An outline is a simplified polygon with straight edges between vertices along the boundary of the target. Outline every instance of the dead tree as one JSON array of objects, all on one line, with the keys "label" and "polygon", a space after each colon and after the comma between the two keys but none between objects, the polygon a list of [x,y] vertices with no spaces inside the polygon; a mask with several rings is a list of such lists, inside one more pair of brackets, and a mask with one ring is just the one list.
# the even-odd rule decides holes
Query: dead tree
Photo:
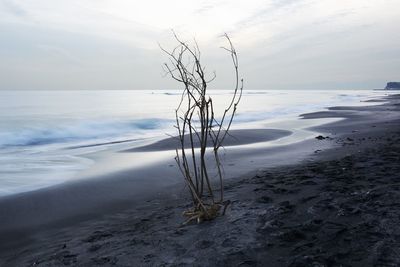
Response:
[{"label": "dead tree", "polygon": [[[183,41],[173,32],[174,37],[178,44],[171,52],[161,48],[169,57],[169,63],[164,64],[165,70],[172,78],[183,85],[183,89],[179,104],[175,112],[176,116],[176,126],[180,146],[176,150],[176,155],[175,159],[189,189],[193,203],[193,210],[183,212],[188,218],[187,222],[194,220],[211,220],[218,216],[222,207],[224,213],[228,202],[224,201],[223,170],[219,152],[230,129],[239,103],[241,99],[243,88],[243,79],[239,79],[238,58],[234,47],[228,35],[224,34],[229,47],[221,47],[230,54],[232,60],[234,72],[234,84],[233,93],[228,105],[219,117],[215,114],[213,102],[207,91],[209,83],[216,79],[215,71],[210,78],[206,77],[205,67],[201,64],[201,53],[196,40],[192,46]],[[210,170],[213,166],[216,170],[216,182],[212,179]]]}]

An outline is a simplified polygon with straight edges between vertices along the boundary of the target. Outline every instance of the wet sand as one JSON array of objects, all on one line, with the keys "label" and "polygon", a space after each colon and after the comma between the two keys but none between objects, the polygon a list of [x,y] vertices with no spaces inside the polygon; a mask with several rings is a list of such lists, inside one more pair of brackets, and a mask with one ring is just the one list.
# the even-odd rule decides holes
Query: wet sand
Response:
[{"label": "wet sand", "polygon": [[[235,146],[256,143],[269,141],[274,140],[291,135],[293,133],[287,130],[271,129],[249,129],[245,130],[231,130],[224,140],[224,146]],[[174,150],[180,146],[179,140],[171,137],[154,143],[152,144],[135,148],[126,150],[126,152],[145,151],[153,151]],[[185,147],[190,147],[189,136],[191,135],[186,135],[185,141]],[[200,146],[197,138],[193,138],[194,142],[193,144],[196,149]],[[210,140],[207,146],[212,147],[212,143]]]},{"label": "wet sand", "polygon": [[[162,159],[145,165],[142,157],[158,157],[159,151],[166,150],[174,145],[174,139],[166,139],[166,140],[135,149],[122,150],[110,156],[125,161],[140,160],[134,164],[138,167],[118,170],[107,173],[102,173],[101,166],[94,166],[100,170],[100,175],[89,176],[69,182],[29,192],[2,197],[0,199],[0,242],[8,236],[13,236],[14,232],[30,234],[38,231],[42,228],[57,227],[71,224],[127,209],[154,197],[161,193],[167,188],[184,188],[183,180],[174,160],[175,150],[167,151],[167,160]],[[235,136],[228,138],[229,144],[233,145],[246,144],[281,138],[290,135],[291,132],[284,130],[265,129],[252,131],[248,130],[234,130]],[[280,160],[279,153],[275,153],[273,157],[266,155],[261,151],[256,152],[252,149],[242,149],[238,152],[232,153],[229,158],[229,166],[228,175],[232,174],[239,175],[254,169],[254,164],[243,160],[243,154],[248,153],[261,159],[270,157],[274,161]],[[113,165],[110,159],[106,159],[100,165]],[[135,157],[120,157],[131,153],[136,153]],[[293,160],[301,156],[297,152],[292,155]],[[162,149],[154,151],[155,147],[162,145]],[[288,154],[283,147],[279,152]]]},{"label": "wet sand", "polygon": [[[105,212],[104,204],[99,206],[98,217],[89,213],[86,220],[70,220],[37,228],[15,227],[13,231],[2,231],[0,243],[0,265],[9,266],[96,266],[100,265],[109,266],[398,266],[400,262],[400,139],[400,99],[398,95],[389,97],[386,103],[375,106],[350,108],[344,107],[331,108],[330,111],[303,115],[307,119],[326,117],[340,117],[345,119],[337,122],[317,127],[317,131],[325,133],[320,137],[275,151],[283,162],[293,149],[312,150],[312,155],[295,164],[289,160],[285,167],[268,168],[268,158],[264,158],[266,168],[236,177],[231,173],[226,185],[226,198],[232,201],[226,215],[206,223],[181,226],[184,219],[181,214],[190,204],[184,187],[173,183],[166,183],[163,192],[149,192],[150,197],[125,202],[112,202],[120,208],[110,207],[115,212]],[[25,219],[37,219],[36,210],[32,207]],[[10,211],[0,204],[1,218]],[[143,189],[152,183],[143,180]],[[92,184],[88,182],[87,191],[91,191]],[[241,168],[237,164],[228,168]],[[126,181],[131,181],[127,173]],[[288,154],[282,153],[286,148]],[[84,198],[74,204],[78,205]]]}]

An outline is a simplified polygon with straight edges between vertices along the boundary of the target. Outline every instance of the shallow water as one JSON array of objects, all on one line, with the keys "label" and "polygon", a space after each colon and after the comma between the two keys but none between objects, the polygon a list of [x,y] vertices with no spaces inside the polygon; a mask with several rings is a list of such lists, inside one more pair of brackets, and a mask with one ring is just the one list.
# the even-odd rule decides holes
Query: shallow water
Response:
[{"label": "shallow water", "polygon": [[[93,164],[92,157],[84,156],[90,153],[118,149],[127,143],[131,146],[138,146],[153,140],[164,138],[168,134],[174,134],[174,110],[179,101],[180,91],[0,91],[0,196],[24,192],[56,184],[76,178],[79,172],[86,169]],[[388,93],[383,91],[357,90],[304,91],[294,90],[287,91],[269,90],[264,91],[246,90],[240,104],[234,127],[238,129],[242,128],[263,127],[267,124],[290,130],[290,125],[299,125],[286,123],[296,119],[299,114],[321,110],[329,106],[378,104],[361,102]],[[229,99],[230,91],[212,91],[215,105],[222,107]],[[295,135],[290,139],[293,143],[299,138],[304,138],[304,135]]]}]

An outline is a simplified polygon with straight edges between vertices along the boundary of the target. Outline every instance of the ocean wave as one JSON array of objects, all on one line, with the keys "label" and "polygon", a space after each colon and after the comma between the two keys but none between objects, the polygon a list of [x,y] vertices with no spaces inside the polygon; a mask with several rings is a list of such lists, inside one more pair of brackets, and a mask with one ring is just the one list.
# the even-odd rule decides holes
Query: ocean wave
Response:
[{"label": "ocean wave", "polygon": [[61,125],[50,125],[26,127],[0,132],[0,147],[21,146],[32,146],[45,145],[59,143],[68,143],[76,141],[83,141],[96,139],[113,138],[117,138],[123,136],[128,136],[141,135],[146,132],[160,130],[172,124],[172,120],[161,119],[157,118],[148,118],[150,119],[127,120],[105,121],[83,121]]},{"label": "ocean wave", "polygon": [[298,106],[281,108],[277,108],[272,110],[259,112],[250,112],[238,113],[233,120],[237,123],[242,123],[262,121],[267,120],[274,119],[278,119],[287,117],[291,117],[296,118],[300,114],[308,112],[317,111],[320,109],[324,109],[324,105],[311,105],[306,106]]}]

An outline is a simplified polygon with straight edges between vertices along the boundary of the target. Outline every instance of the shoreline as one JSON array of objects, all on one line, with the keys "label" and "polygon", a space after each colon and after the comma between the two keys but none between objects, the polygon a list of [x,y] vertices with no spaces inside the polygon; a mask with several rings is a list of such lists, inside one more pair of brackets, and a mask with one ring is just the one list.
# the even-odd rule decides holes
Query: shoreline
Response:
[{"label": "shoreline", "polygon": [[[24,232],[28,234],[47,227],[57,227],[91,219],[107,214],[120,211],[152,198],[169,187],[185,187],[174,160],[175,150],[169,150],[174,144],[172,139],[165,139],[140,147],[136,147],[128,149],[120,149],[103,157],[96,158],[96,153],[92,159],[96,162],[93,166],[93,170],[89,169],[83,172],[81,178],[71,181],[35,190],[0,197],[0,214],[8,214],[0,217],[0,236],[12,236],[13,232]],[[325,149],[327,144],[316,143],[309,139],[305,141],[271,146],[266,141],[273,142],[290,138],[297,134],[287,130],[269,129],[259,129],[254,132],[250,129],[233,130],[237,138],[228,138],[227,155],[221,155],[226,166],[225,175],[228,179],[248,174],[261,167],[276,166],[296,163],[317,149]],[[268,161],[268,166],[264,163]]]},{"label": "shoreline", "polygon": [[[335,107],[327,111],[303,115],[304,119],[341,117],[345,119],[312,128],[319,132],[324,132],[330,137],[323,140],[315,139],[284,147],[260,149],[257,153],[250,149],[244,152],[229,151],[233,159],[241,157],[259,164],[264,161],[263,169],[268,169],[268,157],[265,152],[274,153],[277,162],[291,157],[293,161],[287,160],[287,168],[275,167],[268,171],[245,168],[246,163],[231,166],[227,157],[227,176],[234,178],[226,180],[227,196],[233,201],[227,215],[198,226],[194,225],[179,227],[183,219],[180,214],[185,208],[182,199],[185,194],[184,188],[177,186],[176,181],[165,181],[166,193],[158,194],[154,191],[155,196],[137,205],[138,201],[126,185],[133,183],[129,172],[121,172],[119,180],[125,182],[117,185],[107,177],[98,180],[102,186],[92,188],[95,184],[88,181],[84,183],[80,182],[67,191],[62,185],[42,199],[48,205],[50,196],[60,199],[59,193],[66,195],[80,189],[82,197],[86,191],[96,190],[103,194],[99,214],[89,213],[85,221],[75,218],[62,222],[58,221],[48,230],[32,227],[19,235],[29,235],[25,241],[18,240],[13,244],[7,242],[18,234],[3,225],[9,225],[23,230],[23,227],[14,224],[11,218],[8,223],[0,220],[0,232],[7,230],[8,236],[2,236],[0,251],[0,264],[15,265],[28,265],[35,262],[41,265],[86,265],[103,263],[107,265],[126,266],[133,263],[140,265],[198,265],[207,256],[206,266],[220,263],[233,265],[243,263],[243,266],[276,261],[271,266],[289,265],[278,260],[286,255],[294,264],[298,260],[306,260],[305,264],[311,264],[311,259],[317,262],[326,263],[326,255],[320,252],[318,257],[304,259],[296,258],[288,252],[289,248],[309,238],[307,231],[299,232],[287,223],[309,223],[309,213],[304,204],[321,200],[321,206],[330,208],[327,198],[315,196],[320,180],[324,180],[324,170],[319,168],[319,163],[331,171],[333,176],[338,175],[332,165],[353,164],[345,157],[366,157],[371,149],[379,150],[398,138],[399,110],[399,95],[387,97],[388,101],[382,105],[361,107]],[[119,209],[112,205],[107,207],[106,202],[116,196],[107,195],[111,186],[121,194],[121,199],[114,203]],[[25,220],[34,219],[38,211],[31,205],[22,210]],[[135,181],[148,191],[155,180]],[[4,200],[0,202],[0,214],[10,214],[5,205]],[[255,255],[243,246],[250,243],[254,245],[253,249],[261,255]],[[292,212],[302,210],[307,216],[295,218]],[[75,204],[87,205],[87,198],[77,198]],[[268,245],[258,239],[260,234],[269,238]],[[164,176],[173,175],[170,167],[166,166]],[[28,202],[35,193],[21,195]],[[158,240],[162,234],[169,237],[165,242]],[[383,140],[390,132],[393,136],[391,141]],[[237,169],[246,169],[246,175],[238,174]],[[223,257],[208,256],[216,254],[212,250],[222,253]],[[304,160],[304,155],[311,152],[312,156]],[[363,184],[357,184],[358,191],[362,190]],[[281,250],[277,244],[281,242],[285,245]],[[306,244],[299,251],[308,251]],[[104,216],[106,209],[114,212]],[[329,185],[325,185],[325,192],[329,192]],[[301,202],[308,195],[312,199]],[[10,253],[10,248],[17,249],[14,253]],[[243,231],[247,227],[251,227],[251,231]],[[289,220],[278,219],[279,215]],[[318,224],[325,225],[325,219]],[[156,233],[146,237],[146,233]],[[319,227],[312,224],[306,227]],[[159,245],[150,247],[155,242]],[[334,256],[332,262],[338,261]],[[68,209],[59,212],[67,213]],[[77,197],[72,195],[69,200]],[[86,209],[92,209],[89,204]],[[71,213],[75,207],[70,207]],[[260,220],[265,222],[260,226]],[[61,207],[54,204],[56,209]],[[99,200],[94,198],[93,203]],[[271,233],[279,236],[270,236]],[[208,240],[211,235],[214,239]],[[300,191],[303,195],[300,199]]]},{"label": "shoreline", "polygon": [[[153,143],[166,138],[165,132],[170,132],[165,128],[166,116],[174,107],[173,102],[176,97],[162,97],[166,104],[163,108],[153,107],[152,111],[163,111],[162,114],[148,116],[149,110],[143,109],[139,111],[148,114],[142,119],[137,119],[135,108],[129,117],[119,117],[120,112],[128,110],[124,107],[124,100],[119,106],[115,106],[115,111],[104,115],[105,111],[97,107],[97,114],[103,114],[102,118],[94,119],[82,110],[84,119],[79,123],[73,115],[69,124],[64,121],[56,122],[57,128],[49,127],[55,123],[47,120],[42,126],[31,127],[27,122],[26,131],[11,135],[4,139],[2,144],[8,144],[2,154],[1,160],[5,167],[0,173],[2,177],[2,187],[0,191],[0,197],[26,192],[85,178],[87,170],[93,170],[98,167],[97,160],[102,157],[106,157],[115,164],[112,157],[119,150],[124,150]],[[351,91],[335,90],[322,94],[317,90],[317,94],[321,97],[319,101],[313,98],[314,93],[306,91],[250,91],[246,93],[246,98],[233,128],[242,130],[255,129],[279,129],[292,131],[298,124],[298,115],[305,112],[312,112],[322,110],[329,106],[335,106],[340,103],[348,105],[359,105],[365,100],[382,96],[384,93],[375,93],[369,90],[359,90]],[[88,138],[85,133],[102,136],[105,129],[119,132],[127,127],[133,131],[123,136],[117,135],[113,138]],[[106,169],[107,172],[118,172],[123,169],[139,167],[136,163],[142,159],[140,154],[137,158],[124,158],[137,166],[124,165]],[[42,143],[47,145],[13,147],[13,142],[18,142],[18,135],[23,135],[25,141]],[[288,142],[296,142],[304,138],[306,131],[297,131],[289,137],[283,138]],[[23,111],[18,110],[7,115],[4,121],[14,118],[31,116]],[[141,92],[133,94],[141,99],[150,100],[158,97]],[[33,107],[39,111],[48,104],[39,102],[32,103]],[[117,94],[114,99],[107,97],[107,105],[114,102],[122,96]],[[285,95],[293,95],[295,100],[283,101]],[[115,120],[105,119],[112,114],[116,115]],[[254,142],[244,135],[239,139]],[[279,141],[268,141],[268,143],[282,145]],[[105,172],[97,172],[94,176],[104,176]],[[69,97],[76,97],[81,95],[73,94]],[[35,99],[38,95],[33,94],[31,98]],[[60,115],[56,112],[49,117]],[[76,130],[80,135],[72,134]],[[257,140],[261,136],[253,135]],[[83,94],[85,100],[89,95]],[[147,101],[139,101],[140,105]],[[33,116],[32,121],[39,118]],[[66,133],[60,130],[66,128]],[[30,157],[33,152],[36,157]],[[46,129],[42,133],[39,129]],[[73,141],[76,136],[79,140]],[[217,96],[222,99],[224,95]],[[75,102],[80,103],[77,98]],[[102,163],[101,168],[106,165]],[[99,99],[103,99],[103,94]],[[82,134],[82,129],[86,129]],[[69,142],[68,137],[72,138]],[[284,123],[285,127],[281,128]]]}]

